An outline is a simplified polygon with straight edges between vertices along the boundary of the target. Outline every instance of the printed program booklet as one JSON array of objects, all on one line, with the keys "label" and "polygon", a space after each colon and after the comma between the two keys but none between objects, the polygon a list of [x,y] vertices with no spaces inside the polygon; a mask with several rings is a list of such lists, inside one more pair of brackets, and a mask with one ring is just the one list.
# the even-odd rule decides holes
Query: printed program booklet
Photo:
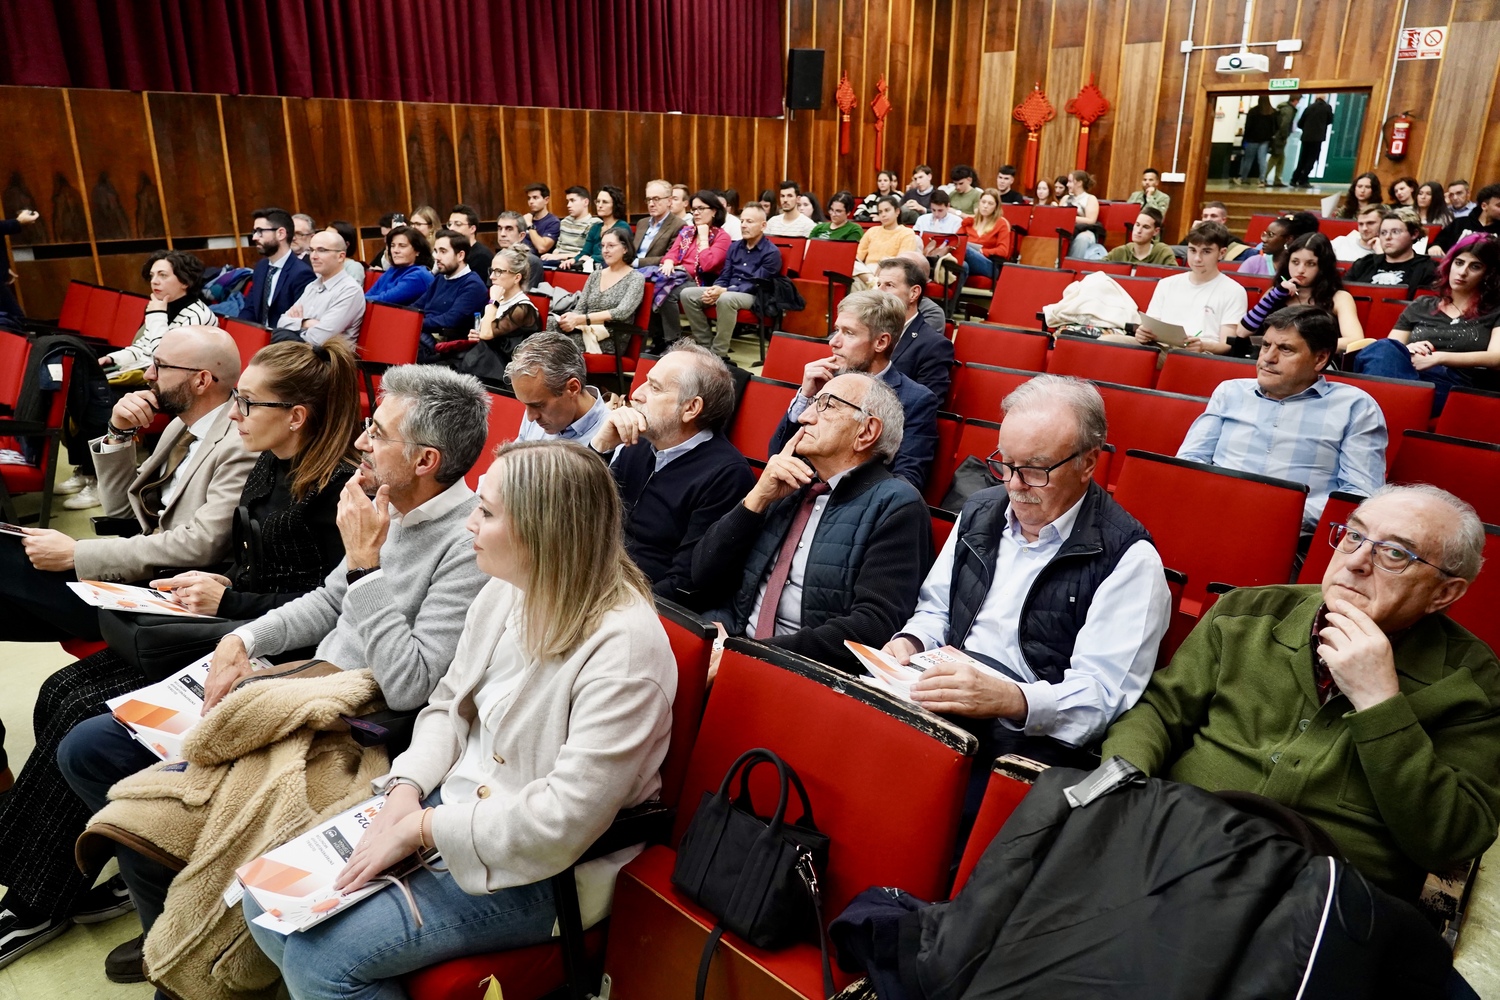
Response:
[{"label": "printed program booklet", "polygon": [[[164,680],[105,702],[116,720],[133,734],[135,738],[163,760],[181,760],[181,748],[188,732],[201,720],[209,665],[212,658],[211,654],[179,670]],[[265,669],[270,663],[258,658],[250,661],[256,669]]]},{"label": "printed program booklet", "polygon": [[[253,922],[283,935],[304,930],[340,913],[373,894],[392,886],[384,879],[373,880],[356,891],[347,893],[332,888],[334,881],[383,806],[385,797],[378,794],[236,870],[237,881],[224,896],[227,904],[239,901],[241,891],[250,893],[264,912]],[[414,855],[400,862],[386,874],[399,877],[419,868],[421,861]],[[429,852],[429,860],[437,855]]]},{"label": "printed program booklet", "polygon": [[171,615],[189,618],[206,618],[213,617],[193,612],[174,600],[168,593],[145,587],[93,581],[67,582],[68,588],[87,604],[106,610]]},{"label": "printed program booklet", "polygon": [[974,659],[955,647],[946,646],[912,655],[909,666],[902,665],[893,657],[879,649],[846,639],[845,645],[869,672],[875,685],[911,701],[910,689],[926,669],[941,663],[965,662],[984,670],[991,670],[988,666]]}]

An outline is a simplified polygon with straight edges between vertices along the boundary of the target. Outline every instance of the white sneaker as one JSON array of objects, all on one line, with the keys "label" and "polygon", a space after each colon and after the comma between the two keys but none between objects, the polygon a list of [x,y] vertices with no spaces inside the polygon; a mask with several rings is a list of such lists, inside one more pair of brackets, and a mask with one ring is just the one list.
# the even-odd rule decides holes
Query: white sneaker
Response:
[{"label": "white sneaker", "polygon": [[96,484],[96,477],[76,473],[54,487],[54,495],[70,495],[75,494],[87,487]]},{"label": "white sneaker", "polygon": [[83,510],[100,506],[101,502],[95,484],[89,484],[74,495],[64,500],[63,505],[67,510]]}]

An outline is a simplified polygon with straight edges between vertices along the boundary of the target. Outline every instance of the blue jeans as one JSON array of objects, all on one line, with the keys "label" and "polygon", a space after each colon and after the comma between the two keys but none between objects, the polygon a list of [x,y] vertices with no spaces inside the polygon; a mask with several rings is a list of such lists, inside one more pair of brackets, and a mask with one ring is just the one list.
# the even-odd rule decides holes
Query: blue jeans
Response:
[{"label": "blue jeans", "polygon": [[970,244],[966,249],[966,255],[965,262],[968,275],[991,279],[995,278],[995,267],[989,258],[977,247]]},{"label": "blue jeans", "polygon": [[[108,790],[119,780],[160,762],[158,758],[137,741],[110,714],[101,714],[78,724],[63,739],[57,750],[57,763],[68,784],[92,811],[97,812],[108,803]],[[170,869],[123,846],[116,846],[116,854],[121,873],[135,903],[144,929],[148,932],[164,908],[165,895],[175,873]]]},{"label": "blue jeans", "polygon": [[1356,373],[1410,380],[1419,380],[1431,383],[1435,388],[1432,412],[1434,416],[1441,413],[1451,388],[1469,386],[1472,382],[1466,373],[1441,365],[1419,372],[1412,363],[1411,355],[1405,343],[1387,338],[1378,340],[1354,354],[1354,369]]},{"label": "blue jeans", "polygon": [[1261,178],[1265,172],[1265,162],[1269,147],[1269,142],[1245,142],[1242,148],[1242,156],[1240,168],[1240,180],[1244,181],[1251,176],[1252,170],[1257,178]]},{"label": "blue jeans", "polygon": [[[467,894],[446,871],[419,870],[405,879],[424,922],[418,929],[403,894],[393,886],[358,903],[350,912],[298,933],[283,935],[252,923],[262,911],[248,892],[243,898],[244,917],[255,942],[281,970],[292,1000],[398,1000],[407,996],[399,977],[419,969],[458,957],[535,945],[551,940],[556,914],[550,879],[479,896]],[[436,805],[441,799],[436,791],[423,805]]]}]

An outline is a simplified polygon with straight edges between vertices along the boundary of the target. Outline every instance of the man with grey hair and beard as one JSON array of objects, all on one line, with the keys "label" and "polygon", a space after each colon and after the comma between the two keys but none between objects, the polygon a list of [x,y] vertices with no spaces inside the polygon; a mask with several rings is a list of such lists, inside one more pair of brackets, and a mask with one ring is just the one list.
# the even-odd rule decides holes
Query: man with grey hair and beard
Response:
[{"label": "man with grey hair and beard", "polygon": [[607,457],[623,502],[625,545],[631,557],[652,581],[654,594],[693,603],[691,578],[693,554],[700,539],[756,482],[748,462],[723,433],[734,409],[734,381],[728,369],[713,352],[687,339],[678,341],[651,369],[642,385],[633,393],[629,405],[610,411],[590,444]]},{"label": "man with grey hair and beard", "polygon": [[1092,768],[1091,754],[1112,721],[1137,701],[1151,677],[1170,615],[1170,598],[1160,558],[1146,530],[1092,479],[1107,434],[1102,398],[1089,382],[1065,376],[1038,375],[1005,397],[997,449],[986,462],[1002,484],[971,496],[923,585],[917,609],[884,648],[904,664],[917,652],[944,646],[960,649],[969,660],[930,666],[910,690],[914,701],[932,711],[951,716],[980,739],[965,816],[974,815],[993,759],[1012,752],[1045,763]]},{"label": "man with grey hair and beard", "polygon": [[1372,881],[1398,896],[1415,902],[1427,875],[1482,855],[1496,839],[1500,784],[1500,662],[1489,646],[1442,613],[1466,593],[1481,569],[1486,530],[1470,504],[1432,485],[1382,486],[1321,541],[1335,549],[1320,584],[1237,588],[1218,600],[1180,647],[1168,668],[1155,674],[1139,704],[1110,728],[1102,754],[1122,757],[1149,775],[1218,790],[1244,790],[1272,798],[1305,816],[1326,831],[1349,862]]},{"label": "man with grey hair and beard", "polygon": [[901,448],[904,412],[895,392],[876,376],[849,371],[828,379],[797,417],[798,429],[770,459],[756,485],[706,533],[693,558],[693,584],[723,609],[704,616],[723,625],[729,634],[747,636],[852,672],[862,672],[844,640],[877,645],[912,613],[922,576],[932,557],[930,518],[920,493],[888,467]]},{"label": "man with grey hair and beard", "polygon": [[[480,455],[487,433],[489,393],[477,379],[438,366],[412,365],[389,368],[383,377],[379,404],[354,446],[363,454],[359,472],[348,481],[339,500],[337,523],[346,555],[320,588],[236,628],[221,640],[212,657],[204,702],[206,715],[241,681],[252,675],[250,657],[276,658],[291,651],[315,647],[315,660],[283,662],[276,669],[308,676],[340,670],[370,668],[389,708],[403,711],[422,707],[452,661],[469,607],[488,578],[476,565],[471,536],[464,526],[478,502],[463,478]],[[119,780],[157,762],[157,758],[106,713],[77,725],[58,748],[58,764],[73,790],[96,812],[108,802],[108,789]],[[123,846],[116,849],[120,869],[147,931],[161,914],[173,871]],[[137,959],[139,940],[122,945],[107,963],[113,969]]]}]

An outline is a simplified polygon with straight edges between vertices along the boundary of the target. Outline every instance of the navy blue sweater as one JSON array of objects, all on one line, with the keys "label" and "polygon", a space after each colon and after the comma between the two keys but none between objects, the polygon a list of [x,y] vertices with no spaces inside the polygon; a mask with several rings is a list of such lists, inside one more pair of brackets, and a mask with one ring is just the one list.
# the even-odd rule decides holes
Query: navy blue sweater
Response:
[{"label": "navy blue sweater", "polygon": [[655,472],[655,448],[645,441],[621,449],[610,465],[625,508],[624,529],[626,550],[652,582],[655,594],[679,600],[678,590],[691,590],[693,552],[705,532],[748,493],[757,480],[745,458],[721,433],[716,435],[670,462],[662,471]]},{"label": "navy blue sweater", "polygon": [[430,333],[461,329],[466,330],[473,328],[473,315],[484,310],[488,294],[487,284],[472,269],[456,280],[439,276],[414,303],[413,307],[424,311],[423,331]]}]

